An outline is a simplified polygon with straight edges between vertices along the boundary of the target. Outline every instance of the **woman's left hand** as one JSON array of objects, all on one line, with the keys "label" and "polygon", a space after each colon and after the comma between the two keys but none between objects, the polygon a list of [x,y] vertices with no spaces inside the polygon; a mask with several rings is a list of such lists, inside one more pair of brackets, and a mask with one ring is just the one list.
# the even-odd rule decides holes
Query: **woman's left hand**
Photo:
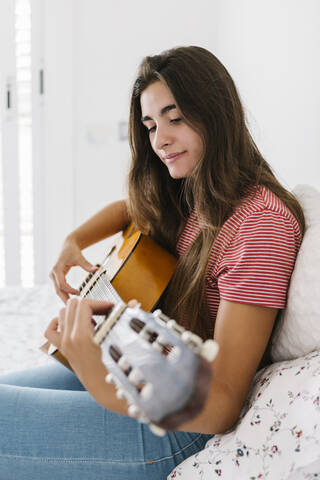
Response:
[{"label": "woman's left hand", "polygon": [[75,297],[67,301],[66,307],[61,309],[58,316],[51,321],[44,334],[48,341],[57,347],[69,362],[72,368],[80,380],[86,385],[94,373],[95,377],[100,369],[105,375],[105,369],[101,360],[101,348],[93,341],[94,331],[94,326],[93,315],[104,315],[108,314],[113,304],[109,302]]}]

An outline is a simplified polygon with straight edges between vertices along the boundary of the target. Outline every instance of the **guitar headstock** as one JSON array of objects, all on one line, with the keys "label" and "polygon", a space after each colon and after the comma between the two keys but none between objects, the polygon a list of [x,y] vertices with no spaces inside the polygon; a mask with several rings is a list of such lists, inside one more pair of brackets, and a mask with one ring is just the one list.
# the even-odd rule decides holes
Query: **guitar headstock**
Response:
[{"label": "guitar headstock", "polygon": [[109,372],[105,381],[114,383],[118,389],[117,394],[119,398],[125,398],[129,404],[128,413],[141,421],[150,423],[154,432],[160,434],[159,426],[164,431],[175,429],[181,424],[197,415],[202,408],[207,397],[211,376],[211,369],[208,363],[215,358],[218,351],[218,345],[212,339],[203,342],[201,338],[185,329],[159,311],[148,313],[138,307],[130,308],[123,302],[119,302],[96,332],[95,339],[96,343],[100,344],[102,351],[102,359]]}]

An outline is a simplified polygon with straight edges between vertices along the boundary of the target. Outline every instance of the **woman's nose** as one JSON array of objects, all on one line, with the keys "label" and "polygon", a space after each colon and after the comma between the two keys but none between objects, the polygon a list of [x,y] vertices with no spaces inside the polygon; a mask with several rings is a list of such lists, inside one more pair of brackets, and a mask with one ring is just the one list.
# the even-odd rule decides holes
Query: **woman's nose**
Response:
[{"label": "woman's nose", "polygon": [[156,133],[154,137],[154,145],[157,150],[161,150],[164,146],[169,145],[172,141],[172,140],[167,128],[158,126]]}]

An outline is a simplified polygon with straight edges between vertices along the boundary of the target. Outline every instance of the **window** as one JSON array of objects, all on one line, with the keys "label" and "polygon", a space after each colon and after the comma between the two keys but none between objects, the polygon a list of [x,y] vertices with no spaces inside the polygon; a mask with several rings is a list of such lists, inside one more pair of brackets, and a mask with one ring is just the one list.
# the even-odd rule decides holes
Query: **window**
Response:
[{"label": "window", "polygon": [[[2,138],[1,121],[0,123],[0,287],[4,287],[5,283],[5,261],[4,238],[4,226],[3,205],[3,187],[2,189],[3,181],[2,156]],[[0,94],[2,98],[3,93],[0,89]]]},{"label": "window", "polygon": [[31,15],[30,0],[16,0],[15,20],[16,46],[16,82],[17,94],[18,136],[18,152],[20,203],[20,239],[21,271],[21,280],[22,286],[29,287],[33,285],[34,281],[34,262],[33,239],[33,210],[32,177],[32,120],[31,77]]},{"label": "window", "polygon": [[16,0],[15,3],[10,1],[2,3],[1,9],[2,49],[0,71],[0,90],[1,100],[0,133],[0,287],[9,284],[20,284],[25,287],[33,286],[34,280],[33,215],[32,170],[32,123],[31,94],[31,13],[30,0]]}]

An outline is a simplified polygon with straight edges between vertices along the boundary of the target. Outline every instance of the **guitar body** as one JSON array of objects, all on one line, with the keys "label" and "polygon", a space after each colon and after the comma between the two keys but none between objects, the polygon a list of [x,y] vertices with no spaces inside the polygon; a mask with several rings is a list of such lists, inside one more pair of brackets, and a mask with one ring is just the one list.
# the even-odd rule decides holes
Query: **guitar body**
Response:
[{"label": "guitar body", "polygon": [[147,311],[151,311],[156,305],[167,286],[173,274],[177,261],[175,257],[167,252],[148,237],[144,235],[132,225],[128,225],[130,226],[124,231],[121,239],[112,248],[107,256],[106,270],[111,283],[121,298],[126,303],[133,298],[138,300],[141,304],[141,308]]},{"label": "guitar body", "polygon": [[[110,249],[103,263],[95,273],[87,276],[80,288],[80,296],[116,302],[120,300],[126,303],[132,299],[140,301],[142,310],[150,311],[155,307],[166,288],[173,274],[177,261],[175,257],[167,252],[148,237],[144,235],[131,224],[123,232],[121,236]],[[50,355],[69,368],[71,368],[64,356],[47,341],[40,349]]]}]

